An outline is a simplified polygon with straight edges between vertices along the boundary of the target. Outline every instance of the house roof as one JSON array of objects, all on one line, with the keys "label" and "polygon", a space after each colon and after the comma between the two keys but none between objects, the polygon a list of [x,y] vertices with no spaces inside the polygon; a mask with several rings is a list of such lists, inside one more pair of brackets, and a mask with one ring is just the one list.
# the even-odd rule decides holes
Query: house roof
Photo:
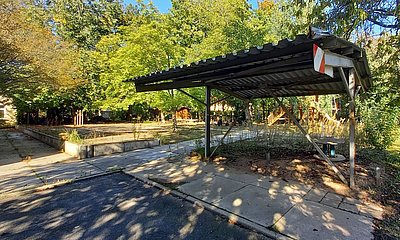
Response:
[{"label": "house roof", "polygon": [[[353,43],[333,35],[322,34],[313,36],[301,35],[296,36],[294,40],[284,39],[280,41],[276,45],[271,43],[229,54],[207,59],[187,65],[177,66],[173,68],[127,80],[135,83],[137,92],[153,91],[208,86],[215,88],[242,99],[249,99],[267,97],[278,97],[335,94],[347,93],[337,68],[334,69],[332,77],[314,70],[313,46],[315,45],[327,52],[342,56],[352,61],[360,79],[357,83],[367,90],[371,87],[370,74],[365,51]],[[345,72],[349,71],[345,68]]]}]

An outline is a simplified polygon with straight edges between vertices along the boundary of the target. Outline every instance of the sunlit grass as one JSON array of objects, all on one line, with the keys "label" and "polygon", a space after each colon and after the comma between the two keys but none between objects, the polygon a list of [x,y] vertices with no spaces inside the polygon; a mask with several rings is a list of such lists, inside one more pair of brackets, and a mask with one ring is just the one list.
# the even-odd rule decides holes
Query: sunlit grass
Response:
[{"label": "sunlit grass", "polygon": [[388,148],[388,152],[389,151],[393,153],[398,154],[400,155],[400,126],[397,130],[395,135],[398,136],[394,143]]}]

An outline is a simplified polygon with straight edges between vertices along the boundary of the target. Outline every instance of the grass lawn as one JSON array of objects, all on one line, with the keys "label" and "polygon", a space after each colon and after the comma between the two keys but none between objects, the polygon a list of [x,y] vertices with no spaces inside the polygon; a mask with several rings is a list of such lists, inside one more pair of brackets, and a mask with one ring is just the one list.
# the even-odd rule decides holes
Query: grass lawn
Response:
[{"label": "grass lawn", "polygon": [[399,128],[396,135],[399,136],[392,145],[388,149],[389,152],[396,157],[398,161],[396,161],[393,163],[396,167],[400,168],[400,130]]}]

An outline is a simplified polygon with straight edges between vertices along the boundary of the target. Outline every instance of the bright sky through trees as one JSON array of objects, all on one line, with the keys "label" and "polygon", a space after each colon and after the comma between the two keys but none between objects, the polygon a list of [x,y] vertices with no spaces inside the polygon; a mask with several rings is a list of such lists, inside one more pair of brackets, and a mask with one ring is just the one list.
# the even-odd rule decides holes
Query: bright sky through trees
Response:
[{"label": "bright sky through trees", "polygon": [[[152,0],[153,4],[158,8],[160,12],[165,13],[170,9],[172,5],[170,0]],[[249,1],[248,1],[252,6],[254,8],[258,7],[257,6],[257,0],[251,0]],[[124,0],[124,3],[127,4],[131,3],[134,4],[136,3],[136,0]],[[148,2],[148,0],[144,1],[147,2]]]}]

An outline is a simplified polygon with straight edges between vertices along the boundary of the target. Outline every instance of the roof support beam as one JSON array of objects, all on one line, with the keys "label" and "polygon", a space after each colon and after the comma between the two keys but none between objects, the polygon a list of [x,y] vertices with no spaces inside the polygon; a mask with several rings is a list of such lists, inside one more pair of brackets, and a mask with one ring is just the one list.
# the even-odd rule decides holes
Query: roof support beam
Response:
[{"label": "roof support beam", "polygon": [[216,85],[209,85],[209,86],[221,91],[226,93],[239,99],[244,100],[248,100],[244,97],[243,97],[240,95],[232,91],[225,87]]},{"label": "roof support beam", "polygon": [[313,140],[310,135],[306,132],[294,116],[286,107],[283,103],[278,97],[274,96],[274,98],[283,109],[286,113],[291,119],[307,139],[314,147],[323,158],[332,168],[336,174],[337,174],[341,181],[347,185],[348,185],[348,182],[337,168],[326,155],[321,149]]},{"label": "roof support beam", "polygon": [[[260,72],[269,70],[273,69],[275,71],[280,68],[286,67],[289,66],[293,67],[293,65],[310,65],[312,62],[311,56],[307,53],[303,53],[301,56],[295,57],[290,58],[282,60],[278,60],[273,62],[269,62],[256,65],[252,67],[249,67],[245,70],[240,70],[234,73],[229,74],[230,78],[240,78],[244,77],[251,76],[255,73],[260,74]],[[217,80],[212,79],[212,80],[207,81],[207,83],[215,82]]]},{"label": "roof support beam", "polygon": [[178,88],[177,90],[182,93],[185,94],[185,95],[190,97],[200,103],[206,106],[206,103],[194,96],[190,94],[185,91]]},{"label": "roof support beam", "polygon": [[211,105],[213,105],[225,100],[233,96],[227,96],[222,98],[221,98],[211,103]]},{"label": "roof support beam", "polygon": [[[251,84],[253,85],[247,84],[241,84],[233,83],[231,84],[235,87],[242,87],[244,91],[245,90],[252,90],[259,89],[261,85],[262,86],[268,86],[268,88],[273,89],[280,89],[283,87],[290,90],[293,88],[305,85],[314,85],[321,84],[332,83],[340,81],[339,79],[334,78],[334,79],[323,76],[325,75],[318,76],[320,75],[315,75],[313,76],[307,76],[305,81],[300,81],[279,85],[271,85],[261,84],[263,85],[257,84],[259,85]],[[279,80],[284,82],[292,79],[294,78],[282,78],[284,79]],[[223,87],[225,85],[218,85]],[[266,79],[264,82],[268,82]]]},{"label": "roof support beam", "polygon": [[345,87],[345,89],[352,102],[354,102],[353,94],[350,92],[349,85],[347,81],[347,79],[344,71],[342,67],[339,67],[338,69],[343,83]]},{"label": "roof support beam", "polygon": [[182,82],[166,82],[168,83],[151,84],[147,85],[141,84],[136,84],[136,91],[139,92],[155,91],[166,90],[170,90],[175,89],[182,88],[199,87],[204,85],[200,82],[188,82],[190,83]]}]

